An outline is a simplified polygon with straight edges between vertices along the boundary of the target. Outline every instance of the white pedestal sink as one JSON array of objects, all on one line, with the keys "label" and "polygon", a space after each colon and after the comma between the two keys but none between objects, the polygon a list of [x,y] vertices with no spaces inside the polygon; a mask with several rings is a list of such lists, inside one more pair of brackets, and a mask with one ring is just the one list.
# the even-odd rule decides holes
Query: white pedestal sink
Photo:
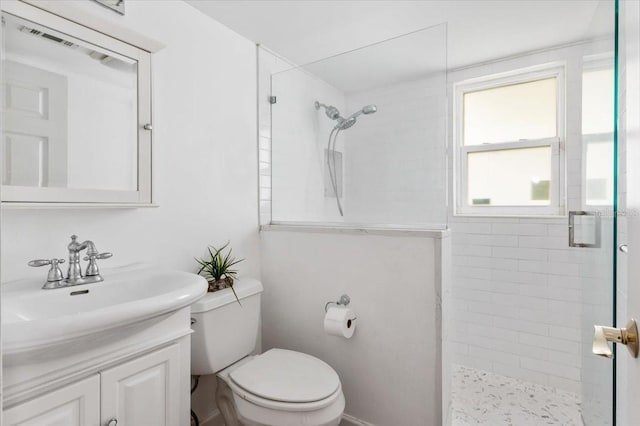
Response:
[{"label": "white pedestal sink", "polygon": [[[119,268],[103,268],[104,282],[47,290],[41,289],[43,282],[36,279],[20,280],[3,284],[2,311],[3,337],[3,391],[5,414],[8,418],[21,419],[21,413],[33,410],[33,401],[43,399],[36,405],[45,407],[48,399],[57,401],[68,394],[65,389],[77,389],[80,383],[102,383],[102,389],[96,392],[103,400],[98,414],[116,416],[119,409],[129,412],[136,409],[135,401],[131,401],[131,408],[111,404],[104,386],[125,386],[118,393],[129,389],[123,384],[127,379],[123,376],[122,383],[113,380],[123,371],[135,378],[132,383],[144,385],[145,381],[137,378],[138,371],[156,371],[147,359],[166,359],[157,371],[159,381],[167,381],[166,393],[157,387],[141,388],[135,392],[148,395],[157,390],[157,401],[169,401],[162,416],[171,424],[188,424],[190,362],[190,305],[207,293],[207,281],[200,276],[184,272],[161,269],[150,265],[136,264]],[[84,395],[83,400],[91,401],[93,397]],[[68,403],[77,403],[77,398]],[[45,409],[43,416],[49,415]]]},{"label": "white pedestal sink", "polygon": [[90,334],[93,339],[102,332],[127,326],[174,311],[191,304],[207,293],[206,279],[196,275],[179,271],[161,270],[149,265],[137,264],[124,267],[103,270],[104,282],[47,290],[41,289],[43,282],[35,279],[14,281],[3,285],[2,312],[3,336],[3,353],[5,365],[24,359],[29,352],[49,352],[55,346],[61,345],[66,346]]}]

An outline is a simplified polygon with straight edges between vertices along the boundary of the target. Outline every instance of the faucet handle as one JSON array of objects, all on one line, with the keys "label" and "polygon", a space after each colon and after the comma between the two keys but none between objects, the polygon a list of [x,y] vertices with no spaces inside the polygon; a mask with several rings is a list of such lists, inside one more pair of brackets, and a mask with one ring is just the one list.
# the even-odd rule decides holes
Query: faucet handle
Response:
[{"label": "faucet handle", "polygon": [[102,259],[107,259],[113,256],[113,254],[109,252],[102,252],[104,253],[89,254],[82,259],[86,261],[88,260],[95,259],[101,260]]},{"label": "faucet handle", "polygon": [[108,252],[101,253],[88,253],[83,259],[90,262],[87,266],[85,276],[98,276],[100,273],[96,261],[98,259],[106,259],[112,257],[112,253]]},{"label": "faucet handle", "polygon": [[47,283],[56,283],[63,280],[64,276],[62,271],[59,266],[59,264],[65,263],[65,259],[60,259],[54,258],[49,260],[43,259],[36,259],[28,262],[28,265],[32,267],[40,267],[42,266],[51,265],[47,278]]},{"label": "faucet handle", "polygon": [[60,263],[64,263],[66,259],[60,259],[54,258],[49,260],[45,259],[38,259],[32,260],[28,262],[28,266],[35,267],[39,267],[49,265],[56,265]]},{"label": "faucet handle", "polygon": [[[52,261],[47,259],[36,259],[28,262],[28,266],[35,267],[39,267],[49,265],[53,262]],[[60,260],[64,261],[64,259],[59,259],[60,262]]]}]

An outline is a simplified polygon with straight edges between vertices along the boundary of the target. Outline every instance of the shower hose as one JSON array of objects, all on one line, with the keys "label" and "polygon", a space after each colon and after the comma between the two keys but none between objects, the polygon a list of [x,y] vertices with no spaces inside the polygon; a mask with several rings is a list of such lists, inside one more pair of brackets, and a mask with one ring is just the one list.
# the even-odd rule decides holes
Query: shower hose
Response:
[{"label": "shower hose", "polygon": [[337,181],[335,161],[335,149],[336,141],[341,129],[336,126],[331,132],[329,136],[327,147],[327,165],[331,181],[333,192],[335,196],[338,209],[341,216],[344,216],[340,198],[338,195]]}]

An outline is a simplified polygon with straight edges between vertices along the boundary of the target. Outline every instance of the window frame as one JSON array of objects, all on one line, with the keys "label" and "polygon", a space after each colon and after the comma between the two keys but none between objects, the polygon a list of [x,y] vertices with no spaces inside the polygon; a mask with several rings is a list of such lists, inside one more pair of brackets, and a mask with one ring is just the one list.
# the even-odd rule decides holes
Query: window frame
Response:
[{"label": "window frame", "polygon": [[[563,61],[538,66],[464,80],[453,83],[454,181],[455,216],[566,216],[566,178],[565,174],[566,114],[566,65]],[[556,137],[529,139],[464,146],[464,105],[463,98],[466,93],[541,80],[556,77]],[[468,204],[468,171],[467,164],[469,152],[487,152],[540,147],[549,146],[551,151],[550,205],[539,206],[505,205],[506,206],[474,205]]]}]

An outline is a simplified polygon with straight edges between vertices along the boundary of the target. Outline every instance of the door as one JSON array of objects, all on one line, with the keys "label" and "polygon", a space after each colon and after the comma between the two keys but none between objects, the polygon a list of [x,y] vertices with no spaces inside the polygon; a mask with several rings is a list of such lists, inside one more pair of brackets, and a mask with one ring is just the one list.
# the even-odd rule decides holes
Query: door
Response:
[{"label": "door", "polygon": [[178,426],[183,424],[180,420],[180,373],[179,369],[180,357],[179,344],[174,344],[167,347],[105,371],[101,373],[102,423],[106,425],[113,420],[117,420],[117,426]]},{"label": "door", "polygon": [[[621,224],[617,215],[620,207],[617,158],[618,144],[616,129],[616,62],[617,58],[616,31],[616,2],[602,1],[598,3],[585,39],[590,41],[584,44],[581,60],[581,150],[578,163],[568,152],[568,164],[569,182],[577,167],[581,168],[581,195],[579,204],[570,205],[572,210],[577,206],[581,210],[569,216],[570,244],[579,263],[579,302],[576,306],[581,315],[580,333],[581,371],[581,415],[585,426],[606,426],[615,424],[615,379],[614,360],[605,356],[598,356],[593,353],[594,326],[615,327],[616,283],[618,279],[616,264],[619,253],[617,249],[618,232]],[[618,355],[624,349],[618,348]]]},{"label": "door", "polygon": [[[618,266],[621,271],[621,279],[618,283],[618,325],[624,326],[625,322],[631,318],[640,320],[640,167],[640,93],[640,2],[624,1],[620,5],[621,47],[624,52],[624,61],[620,65],[620,69],[624,71],[626,78],[620,82],[621,92],[625,94],[621,99],[621,121],[624,125],[620,140],[626,145],[626,158],[620,158],[626,165],[626,174],[620,175],[626,182],[626,212],[627,232],[622,234],[620,243],[628,245],[628,252],[620,255]],[[617,398],[617,425],[634,425],[640,422],[635,411],[640,404],[640,358],[633,359],[626,350],[619,346],[617,353],[616,367],[617,385],[616,392]]]},{"label": "door", "polygon": [[100,378],[97,374],[91,377],[29,401],[5,410],[3,414],[4,424],[8,426],[100,426]]},{"label": "door", "polygon": [[66,187],[67,182],[67,96],[67,80],[65,76],[6,59],[2,62],[5,79],[3,110],[5,127],[2,154],[5,163],[2,185],[33,186],[43,187],[50,186]]}]

